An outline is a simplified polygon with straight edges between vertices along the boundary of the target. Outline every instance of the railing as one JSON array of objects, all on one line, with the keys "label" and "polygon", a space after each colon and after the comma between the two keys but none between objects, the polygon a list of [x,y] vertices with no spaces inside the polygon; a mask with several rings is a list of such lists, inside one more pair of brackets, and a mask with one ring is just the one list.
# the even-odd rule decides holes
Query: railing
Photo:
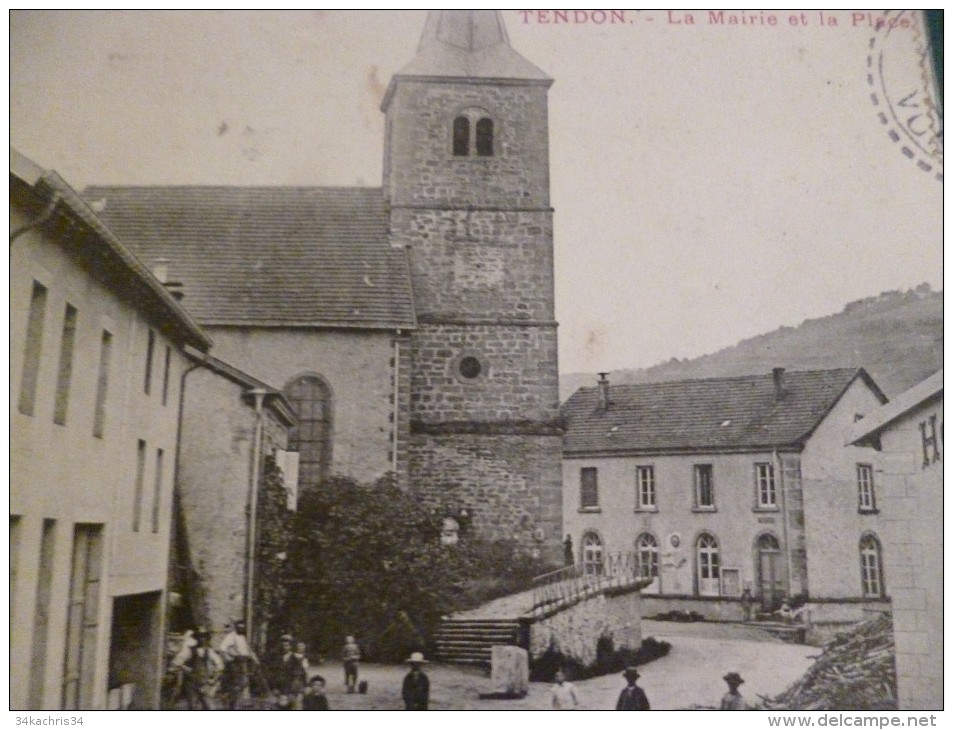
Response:
[{"label": "railing", "polygon": [[631,553],[606,554],[601,561],[573,565],[533,578],[533,613],[554,609],[587,595],[594,595],[608,588],[629,586],[641,580],[639,565],[635,554]]}]

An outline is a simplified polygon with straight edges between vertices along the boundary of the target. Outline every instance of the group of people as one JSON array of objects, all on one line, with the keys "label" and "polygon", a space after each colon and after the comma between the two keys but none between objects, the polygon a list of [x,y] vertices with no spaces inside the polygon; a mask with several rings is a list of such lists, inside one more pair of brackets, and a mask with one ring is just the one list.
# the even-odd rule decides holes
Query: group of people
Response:
[{"label": "group of people", "polygon": [[[650,711],[650,703],[644,690],[636,684],[640,676],[635,666],[628,666],[623,673],[626,683],[618,698],[615,709],[626,711]],[[558,669],[554,676],[554,684],[552,690],[552,708],[556,710],[575,710],[579,705],[579,699],[574,685],[567,681],[563,669]],[[730,690],[721,699],[719,710],[743,710],[747,709],[744,699],[739,690],[740,685],[745,682],[738,672],[730,672],[723,677]]]},{"label": "group of people", "polygon": [[[211,632],[204,625],[184,633],[181,645],[170,662],[171,683],[167,706],[175,709],[183,699],[189,709],[238,709],[251,703],[253,685],[257,685],[258,694],[270,695],[279,710],[329,710],[328,700],[325,692],[326,680],[319,674],[308,676],[310,666],[306,653],[307,645],[289,634],[281,635],[278,650],[263,665],[247,640],[245,623],[240,620],[226,626],[227,632],[217,650],[211,646]],[[421,652],[413,652],[406,663],[411,667],[402,685],[402,697],[406,710],[427,710],[429,706],[430,683],[422,668],[427,662]],[[360,649],[354,636],[347,636],[341,653],[346,691],[350,693],[367,691],[367,681],[359,681]]]}]

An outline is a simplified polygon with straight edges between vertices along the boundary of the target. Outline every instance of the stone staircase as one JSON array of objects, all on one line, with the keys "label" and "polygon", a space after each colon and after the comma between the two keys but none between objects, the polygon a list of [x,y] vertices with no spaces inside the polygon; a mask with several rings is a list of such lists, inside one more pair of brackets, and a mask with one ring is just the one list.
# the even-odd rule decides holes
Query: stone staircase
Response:
[{"label": "stone staircase", "polygon": [[491,658],[491,647],[495,645],[517,645],[519,636],[519,622],[514,619],[474,619],[450,617],[442,621],[435,635],[437,659],[443,662],[459,664],[489,665]]}]

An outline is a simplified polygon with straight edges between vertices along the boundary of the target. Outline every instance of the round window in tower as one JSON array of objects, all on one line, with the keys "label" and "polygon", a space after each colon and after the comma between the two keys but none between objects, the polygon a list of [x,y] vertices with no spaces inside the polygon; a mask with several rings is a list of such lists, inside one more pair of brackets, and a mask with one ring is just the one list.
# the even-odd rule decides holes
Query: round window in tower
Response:
[{"label": "round window in tower", "polygon": [[483,371],[483,366],[480,360],[476,356],[468,355],[461,358],[458,364],[458,371],[463,378],[470,379],[474,379],[480,376]]}]

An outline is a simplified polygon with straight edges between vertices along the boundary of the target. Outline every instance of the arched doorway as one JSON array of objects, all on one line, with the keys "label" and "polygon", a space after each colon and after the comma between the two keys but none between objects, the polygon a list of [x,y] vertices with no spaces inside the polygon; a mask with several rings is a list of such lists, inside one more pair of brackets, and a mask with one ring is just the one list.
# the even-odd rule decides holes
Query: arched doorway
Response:
[{"label": "arched doorway", "polygon": [[705,596],[720,596],[720,565],[718,543],[714,536],[703,532],[696,541],[696,573],[698,594]]},{"label": "arched doorway", "polygon": [[756,543],[756,565],[758,584],[758,589],[762,610],[767,611],[775,611],[780,605],[785,596],[782,554],[778,539],[769,532],[758,536]]},{"label": "arched doorway", "polygon": [[644,593],[660,594],[659,564],[659,549],[657,539],[650,533],[643,533],[636,538],[635,547],[638,577],[653,581],[641,591]]}]

